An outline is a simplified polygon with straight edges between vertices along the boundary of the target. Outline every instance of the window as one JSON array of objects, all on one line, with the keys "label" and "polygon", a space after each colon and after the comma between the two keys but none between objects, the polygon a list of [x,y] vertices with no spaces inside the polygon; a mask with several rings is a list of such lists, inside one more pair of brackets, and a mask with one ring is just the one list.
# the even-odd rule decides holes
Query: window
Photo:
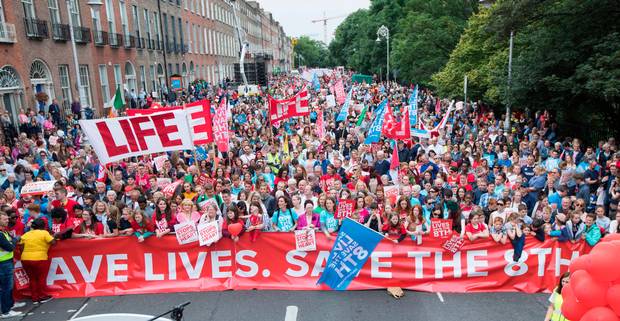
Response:
[{"label": "window", "polygon": [[70,108],[71,100],[72,100],[70,82],[69,74],[68,65],[59,65],[59,72],[62,98],[62,105],[65,110]]},{"label": "window", "polygon": [[189,37],[188,41],[189,53],[192,53],[192,47],[191,34],[192,34],[190,29],[191,27],[191,25],[186,20],[185,24],[186,24],[187,33]]},{"label": "window", "polygon": [[176,74],[180,74],[181,73],[180,69],[180,65],[178,62],[176,65]]},{"label": "window", "polygon": [[33,0],[22,0],[22,2],[24,13],[26,19],[36,19],[35,9],[33,4]]},{"label": "window", "polygon": [[[183,46],[184,43],[184,39],[182,26],[182,21],[180,17],[178,19],[178,26],[180,38],[180,42]],[[189,35],[187,36],[191,38],[191,34],[187,34]]]},{"label": "window", "polygon": [[155,67],[154,65],[150,65],[149,68],[149,73],[151,81],[151,85],[152,91],[157,91],[157,87],[155,73]]},{"label": "window", "polygon": [[189,3],[189,10],[192,12],[194,12],[194,4],[193,0],[186,0],[186,6],[188,1]]},{"label": "window", "polygon": [[214,54],[213,47],[213,34],[212,30],[209,30],[208,33],[208,40],[209,54],[213,55]]},{"label": "window", "polygon": [[146,91],[144,92],[148,92],[147,83],[145,66],[144,65],[140,65],[140,78],[141,88],[139,89]]},{"label": "window", "polygon": [[50,14],[50,20],[52,24],[52,25],[61,23],[60,22],[60,17],[57,0],[48,0],[48,6]]},{"label": "window", "polygon": [[80,97],[80,102],[82,106],[92,106],[92,100],[91,96],[90,87],[89,70],[88,65],[79,65],[79,75],[81,84]]},{"label": "window", "polygon": [[176,35],[175,18],[172,16],[170,16],[171,24],[171,30],[173,41],[173,42],[176,46]]},{"label": "window", "polygon": [[99,65],[98,66],[99,78],[101,87],[102,97],[104,104],[110,101],[110,91],[107,72],[107,69],[105,64],[101,64]]},{"label": "window", "polygon": [[126,5],[124,1],[119,1],[120,14],[122,31],[125,37],[125,41],[127,45],[129,39],[128,34],[129,36],[129,30],[127,14],[126,9]]},{"label": "window", "polygon": [[[140,26],[139,22],[138,9],[136,5],[132,5],[132,13],[133,27],[136,37],[139,38],[141,37]],[[140,41],[139,39],[136,41]]]},{"label": "window", "polygon": [[[150,16],[148,12],[148,9],[144,9],[143,14],[144,14],[143,17],[145,22],[146,36],[147,41],[150,42],[151,38],[151,31]],[[156,32],[157,34],[157,31]]]},{"label": "window", "polygon": [[81,25],[79,6],[78,0],[69,0],[70,9],[71,17],[71,23],[72,23],[74,27],[80,27]]},{"label": "window", "polygon": [[130,92],[134,92],[134,94],[137,90],[136,86],[137,86],[135,70],[133,66],[130,62],[126,62],[125,67],[125,78],[127,86],[127,90]]},{"label": "window", "polygon": [[106,12],[108,23],[108,29],[109,33],[116,33],[115,19],[113,3],[112,0],[106,0],[105,3]]},{"label": "window", "polygon": [[189,0],[185,0],[184,2],[184,6],[185,10],[188,10],[188,4]]},{"label": "window", "polygon": [[123,89],[122,76],[120,64],[116,64],[113,66],[115,85],[115,91],[120,85],[121,90]]}]

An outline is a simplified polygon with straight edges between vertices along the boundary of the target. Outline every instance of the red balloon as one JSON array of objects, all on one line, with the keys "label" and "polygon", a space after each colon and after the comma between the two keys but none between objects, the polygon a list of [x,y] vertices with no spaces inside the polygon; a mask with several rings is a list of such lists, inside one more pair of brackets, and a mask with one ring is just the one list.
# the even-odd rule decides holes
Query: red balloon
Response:
[{"label": "red balloon", "polygon": [[586,269],[594,279],[604,282],[610,282],[616,280],[620,275],[620,249],[614,244],[610,242],[606,243],[602,243],[595,246],[591,253],[587,255],[586,264]]},{"label": "red balloon", "polygon": [[586,312],[579,321],[619,321],[620,319],[612,310],[607,307],[596,307]]},{"label": "red balloon", "polygon": [[563,301],[561,309],[561,314],[569,320],[578,320],[587,312],[588,308],[578,302],[577,302],[572,289],[571,286],[565,286],[562,290],[562,295]]},{"label": "red balloon", "polygon": [[243,225],[240,223],[234,223],[228,225],[228,230],[232,236],[238,236],[241,232],[243,228]]},{"label": "red balloon", "polygon": [[602,283],[597,281],[585,270],[579,270],[571,274],[569,285],[572,289],[576,299],[581,304],[589,308],[607,305],[606,294],[609,286],[609,282]]},{"label": "red balloon", "polygon": [[609,307],[619,316],[620,316],[620,284],[618,284],[611,286],[607,291],[607,299]]},{"label": "red balloon", "polygon": [[584,270],[586,269],[587,259],[587,255],[583,255],[577,258],[572,261],[569,267],[569,271],[572,272],[574,272],[578,270]]}]

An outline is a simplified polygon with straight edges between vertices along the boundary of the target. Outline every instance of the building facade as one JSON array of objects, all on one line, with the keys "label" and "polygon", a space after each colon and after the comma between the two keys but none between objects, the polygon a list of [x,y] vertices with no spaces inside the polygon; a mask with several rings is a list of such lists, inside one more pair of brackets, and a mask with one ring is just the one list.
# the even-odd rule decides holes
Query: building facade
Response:
[{"label": "building facade", "polygon": [[[0,111],[6,111],[16,125],[20,110],[46,108],[55,99],[67,113],[73,100],[93,108],[97,116],[105,115],[104,107],[112,98],[117,87],[127,93],[138,95],[142,92],[159,94],[168,85],[171,76],[181,76],[185,87],[198,78],[212,83],[219,83],[227,79],[234,79],[234,64],[238,63],[242,38],[250,44],[246,60],[258,58],[268,60],[267,72],[290,71],[291,43],[279,23],[254,1],[205,0],[101,0],[102,6],[89,7],[87,0],[0,0]],[[72,33],[75,44],[75,56],[72,47]],[[242,30],[240,39],[236,25]]]}]

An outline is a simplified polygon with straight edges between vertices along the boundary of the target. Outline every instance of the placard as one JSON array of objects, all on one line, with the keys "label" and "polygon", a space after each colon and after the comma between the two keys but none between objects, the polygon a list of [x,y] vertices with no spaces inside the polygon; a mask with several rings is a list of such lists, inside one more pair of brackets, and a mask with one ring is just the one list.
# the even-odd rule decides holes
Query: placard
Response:
[{"label": "placard", "polygon": [[[164,217],[162,217],[162,219],[157,221],[156,219],[156,225],[157,231],[161,232],[159,233],[164,233],[167,228],[168,228],[168,224],[166,218]],[[155,219],[155,216],[154,217]]]},{"label": "placard", "polygon": [[353,213],[355,204],[355,200],[349,200],[339,199],[338,204],[336,212],[334,216],[335,219],[341,219],[350,217]]},{"label": "placard", "polygon": [[334,107],[336,106],[336,102],[335,97],[334,95],[327,95],[326,98],[327,107]]},{"label": "placard", "polygon": [[316,251],[316,237],[314,229],[306,229],[304,230],[295,230],[295,243],[297,251]]},{"label": "placard", "polygon": [[453,236],[453,237],[447,240],[442,244],[442,248],[449,251],[454,254],[455,253],[459,251],[463,246],[465,242],[464,238],[457,236]]},{"label": "placard", "polygon": [[20,195],[23,196],[30,195],[30,196],[47,194],[48,192],[53,191],[56,181],[36,181],[38,182],[33,182],[25,184],[21,189]]},{"label": "placard", "polygon": [[179,223],[174,226],[177,240],[180,245],[186,244],[198,241],[198,236],[197,232],[196,227],[193,222],[185,222],[183,223]]},{"label": "placard", "polygon": [[209,246],[219,240],[220,236],[217,220],[212,222],[199,224],[197,230],[198,228],[198,238],[200,246]]},{"label": "placard", "polygon": [[435,218],[431,219],[431,233],[432,237],[439,238],[449,238],[452,234],[452,222],[451,220],[443,219],[433,219]]}]

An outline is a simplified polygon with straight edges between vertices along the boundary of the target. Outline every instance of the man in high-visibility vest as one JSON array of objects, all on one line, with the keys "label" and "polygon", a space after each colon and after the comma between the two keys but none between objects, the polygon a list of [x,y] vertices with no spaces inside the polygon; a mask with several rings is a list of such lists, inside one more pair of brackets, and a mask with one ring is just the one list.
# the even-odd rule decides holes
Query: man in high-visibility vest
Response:
[{"label": "man in high-visibility vest", "polygon": [[12,292],[13,286],[13,275],[14,271],[13,254],[16,242],[7,230],[9,222],[9,218],[7,214],[3,212],[0,212],[0,295],[1,313],[0,318],[6,318],[24,315],[22,314],[24,313],[12,310],[12,308],[24,307],[25,303],[15,304],[13,300],[13,296]]}]

